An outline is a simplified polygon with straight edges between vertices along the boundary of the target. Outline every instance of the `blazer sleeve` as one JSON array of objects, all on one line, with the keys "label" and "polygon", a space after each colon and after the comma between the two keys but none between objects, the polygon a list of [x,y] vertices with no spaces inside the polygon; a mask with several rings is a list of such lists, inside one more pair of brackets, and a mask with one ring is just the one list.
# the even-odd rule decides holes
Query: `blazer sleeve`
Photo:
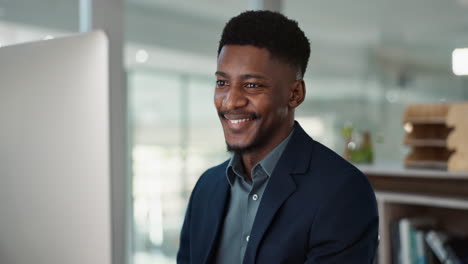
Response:
[{"label": "blazer sleeve", "polygon": [[329,195],[327,201],[323,203],[314,220],[310,231],[309,240],[309,246],[306,263],[309,264],[327,264],[336,263],[359,264],[373,264],[378,244],[378,216],[377,205],[374,193],[365,175],[356,169],[350,171],[342,185]]}]

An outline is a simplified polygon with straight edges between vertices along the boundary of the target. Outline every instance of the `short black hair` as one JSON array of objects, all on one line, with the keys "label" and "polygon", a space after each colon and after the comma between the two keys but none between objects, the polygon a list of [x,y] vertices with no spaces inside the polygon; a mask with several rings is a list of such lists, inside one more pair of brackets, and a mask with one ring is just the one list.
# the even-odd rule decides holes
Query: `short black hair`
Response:
[{"label": "short black hair", "polygon": [[292,20],[277,12],[263,10],[259,11],[246,11],[230,19],[224,27],[218,49],[218,56],[223,46],[228,45],[251,45],[260,48],[264,48],[268,50],[273,57],[278,59],[299,69],[301,74],[301,79],[304,76],[309,58],[310,54],[310,43],[304,33],[299,27],[297,21]]}]

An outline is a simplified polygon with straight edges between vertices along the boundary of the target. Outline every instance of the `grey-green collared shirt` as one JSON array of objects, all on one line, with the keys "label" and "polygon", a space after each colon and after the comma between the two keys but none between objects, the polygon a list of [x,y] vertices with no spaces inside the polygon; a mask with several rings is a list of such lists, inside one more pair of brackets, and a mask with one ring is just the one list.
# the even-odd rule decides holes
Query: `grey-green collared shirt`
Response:
[{"label": "grey-green collared shirt", "polygon": [[216,257],[216,263],[221,264],[241,264],[243,260],[248,243],[249,237],[260,202],[270,177],[274,170],[278,161],[285,149],[293,132],[292,132],[263,159],[253,167],[251,172],[252,178],[252,184],[246,180],[246,176],[240,155],[233,155],[226,169],[226,176],[231,188],[230,199],[225,217],[219,245]]}]

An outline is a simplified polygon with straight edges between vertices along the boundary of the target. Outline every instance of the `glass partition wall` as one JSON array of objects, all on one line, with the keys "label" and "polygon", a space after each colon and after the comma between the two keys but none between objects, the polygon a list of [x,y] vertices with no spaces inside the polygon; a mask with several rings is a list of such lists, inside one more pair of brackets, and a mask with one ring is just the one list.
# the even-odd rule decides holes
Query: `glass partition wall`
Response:
[{"label": "glass partition wall", "polygon": [[178,246],[178,240],[188,197],[197,179],[206,169],[227,159],[228,155],[225,149],[222,130],[212,103],[214,82],[207,77],[154,69],[146,70],[129,71],[128,78],[130,117],[132,126],[133,196],[133,245],[135,252],[134,259],[135,263],[173,263]]}]

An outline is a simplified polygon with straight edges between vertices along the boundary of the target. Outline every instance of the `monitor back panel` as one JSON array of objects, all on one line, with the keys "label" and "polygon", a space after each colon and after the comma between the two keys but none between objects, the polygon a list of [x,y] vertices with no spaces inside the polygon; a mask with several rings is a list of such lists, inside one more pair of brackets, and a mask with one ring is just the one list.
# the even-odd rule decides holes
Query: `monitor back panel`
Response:
[{"label": "monitor back panel", "polygon": [[111,264],[110,176],[109,155],[108,45],[106,36],[101,31],[68,37],[0,48],[0,264],[79,264],[88,263]]}]

